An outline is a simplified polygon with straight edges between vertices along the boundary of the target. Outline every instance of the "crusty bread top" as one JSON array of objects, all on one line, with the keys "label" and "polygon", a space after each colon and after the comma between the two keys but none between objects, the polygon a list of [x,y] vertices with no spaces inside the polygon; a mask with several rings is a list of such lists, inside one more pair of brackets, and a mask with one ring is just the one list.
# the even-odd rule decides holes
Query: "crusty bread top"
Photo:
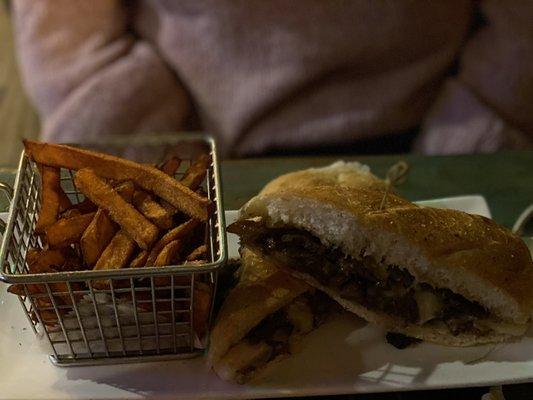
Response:
[{"label": "crusty bread top", "polygon": [[378,210],[384,193],[379,190],[342,186],[302,186],[286,184],[277,191],[271,190],[256,196],[242,208],[240,218],[262,217],[268,225],[287,225],[305,229],[319,238],[327,246],[338,246],[349,255],[358,257],[362,251],[378,260],[405,268],[421,282],[426,282],[436,287],[447,288],[481,304],[502,319],[519,324],[528,320],[533,302],[533,266],[530,253],[520,238],[487,218],[458,211],[420,207],[395,195],[389,195],[385,210]]},{"label": "crusty bread top", "polygon": [[226,298],[218,315],[210,337],[210,345],[208,355],[208,362],[212,367],[226,354],[229,349],[243,339],[250,330],[256,326],[266,317],[287,305],[294,299],[309,289],[307,284],[272,266],[247,249],[243,249],[242,260],[244,267],[239,283],[232,289]]},{"label": "crusty bread top", "polygon": [[330,165],[319,168],[311,168],[293,172],[282,175],[269,182],[262,190],[260,194],[276,193],[286,188],[324,186],[337,186],[339,185],[351,187],[365,187],[377,189],[384,189],[386,185],[384,181],[372,174],[369,167],[356,161],[352,162],[338,161]]}]

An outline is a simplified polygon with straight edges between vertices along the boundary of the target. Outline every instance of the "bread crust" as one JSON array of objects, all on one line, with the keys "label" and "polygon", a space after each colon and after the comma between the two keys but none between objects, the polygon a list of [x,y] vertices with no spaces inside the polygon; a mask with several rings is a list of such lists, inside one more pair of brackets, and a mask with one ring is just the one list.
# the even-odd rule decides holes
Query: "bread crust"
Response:
[{"label": "bread crust", "polygon": [[271,181],[262,189],[261,194],[276,193],[288,188],[300,188],[320,186],[333,186],[364,187],[379,190],[384,190],[386,186],[386,182],[372,174],[369,167],[358,162],[350,162],[338,161],[328,166],[319,168],[311,168],[303,170],[291,172],[280,176]]},{"label": "bread crust", "polygon": [[208,364],[217,370],[223,368],[216,365],[231,348],[243,339],[250,330],[256,326],[266,317],[287,305],[310,288],[305,282],[294,278],[285,272],[272,267],[268,262],[256,258],[254,254],[244,248],[243,253],[243,264],[248,267],[247,274],[229,293],[218,315],[210,337],[210,345],[207,357]]},{"label": "bread crust", "polygon": [[393,194],[389,195],[386,207],[381,211],[379,207],[384,193],[380,190],[343,186],[292,186],[286,183],[281,190],[263,192],[248,202],[241,211],[240,218],[261,217],[269,226],[288,225],[307,230],[319,238],[327,246],[338,246],[347,254],[358,258],[363,251],[379,260],[405,268],[421,282],[425,282],[437,287],[448,288],[470,300],[477,301],[501,319],[521,325],[529,320],[533,301],[533,265],[529,251],[521,239],[505,228],[484,217],[453,210],[420,207]]}]

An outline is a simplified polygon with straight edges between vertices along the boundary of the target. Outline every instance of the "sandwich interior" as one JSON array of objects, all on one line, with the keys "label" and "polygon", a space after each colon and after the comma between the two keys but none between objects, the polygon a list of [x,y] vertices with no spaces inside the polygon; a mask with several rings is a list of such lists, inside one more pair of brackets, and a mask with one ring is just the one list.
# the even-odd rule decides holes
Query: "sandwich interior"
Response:
[{"label": "sandwich interior", "polygon": [[[444,287],[436,287],[416,279],[404,266],[387,264],[383,259],[375,259],[373,255],[367,255],[363,248],[357,256],[347,255],[338,247],[324,245],[320,239],[304,229],[285,225],[281,227],[269,227],[260,219],[239,220],[229,227],[229,231],[240,236],[241,244],[255,250],[285,269],[289,268],[295,276],[311,277],[306,281],[335,295],[337,300],[344,305],[348,303],[356,304],[378,316],[374,322],[381,322],[390,329],[422,339],[431,340],[431,335],[419,333],[418,327],[424,328],[420,332],[438,331],[439,335],[435,342],[442,342],[439,338],[448,335],[455,337],[475,337],[476,341],[468,340],[451,340],[444,344],[463,345],[499,341],[524,334],[528,325],[502,321],[482,305]],[[359,315],[367,319],[365,315]]]},{"label": "sandwich interior", "polygon": [[311,289],[295,298],[292,302],[267,316],[256,326],[247,333],[242,340],[228,350],[222,359],[214,365],[215,372],[227,380],[234,380],[239,383],[243,383],[253,378],[258,371],[268,363],[292,354],[300,338],[311,331],[324,322],[329,314],[340,309],[338,305],[322,292]]}]

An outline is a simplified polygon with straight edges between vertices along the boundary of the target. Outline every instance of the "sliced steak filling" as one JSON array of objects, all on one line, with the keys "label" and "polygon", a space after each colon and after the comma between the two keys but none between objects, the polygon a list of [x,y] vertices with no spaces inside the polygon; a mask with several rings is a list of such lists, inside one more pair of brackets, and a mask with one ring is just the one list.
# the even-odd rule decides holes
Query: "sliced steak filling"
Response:
[{"label": "sliced steak filling", "polygon": [[247,334],[245,338],[250,344],[266,343],[270,348],[270,354],[266,361],[267,362],[283,354],[291,354],[291,348],[290,343],[291,337],[304,335],[308,333],[324,322],[328,315],[341,310],[339,305],[322,292],[316,290],[312,290],[299,296],[295,300],[285,307],[268,316]]},{"label": "sliced steak filling", "polygon": [[492,330],[476,322],[488,319],[489,312],[479,304],[447,289],[437,288],[425,283],[416,282],[414,276],[400,266],[384,264],[362,254],[359,260],[345,255],[340,249],[323,245],[318,238],[303,230],[292,228],[267,228],[263,223],[248,220],[235,223],[228,230],[239,235],[243,244],[260,249],[266,254],[298,271],[309,274],[324,286],[335,289],[342,297],[356,302],[371,310],[380,311],[398,318],[406,323],[412,323],[421,325],[442,322],[447,326],[452,334],[471,333],[482,335]]}]

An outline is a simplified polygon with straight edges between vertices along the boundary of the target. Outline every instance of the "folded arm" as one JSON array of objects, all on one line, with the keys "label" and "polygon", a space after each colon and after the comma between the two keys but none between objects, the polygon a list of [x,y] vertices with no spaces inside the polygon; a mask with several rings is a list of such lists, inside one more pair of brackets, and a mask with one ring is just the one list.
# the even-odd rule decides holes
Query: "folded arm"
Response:
[{"label": "folded arm", "polygon": [[15,28],[19,60],[25,86],[41,117],[43,139],[55,141],[74,141],[110,134],[120,134],[180,129],[189,111],[189,106],[186,93],[175,76],[148,41],[136,40],[128,31],[128,13],[122,2],[117,0],[14,0]]},{"label": "folded arm", "polygon": [[486,24],[479,29],[466,44],[459,62],[459,71],[456,77],[449,78],[423,124],[421,134],[415,145],[416,150],[430,154],[441,153],[489,152],[503,149],[533,147],[533,23],[533,3],[520,0],[499,1],[495,0],[487,0],[479,2]]}]

